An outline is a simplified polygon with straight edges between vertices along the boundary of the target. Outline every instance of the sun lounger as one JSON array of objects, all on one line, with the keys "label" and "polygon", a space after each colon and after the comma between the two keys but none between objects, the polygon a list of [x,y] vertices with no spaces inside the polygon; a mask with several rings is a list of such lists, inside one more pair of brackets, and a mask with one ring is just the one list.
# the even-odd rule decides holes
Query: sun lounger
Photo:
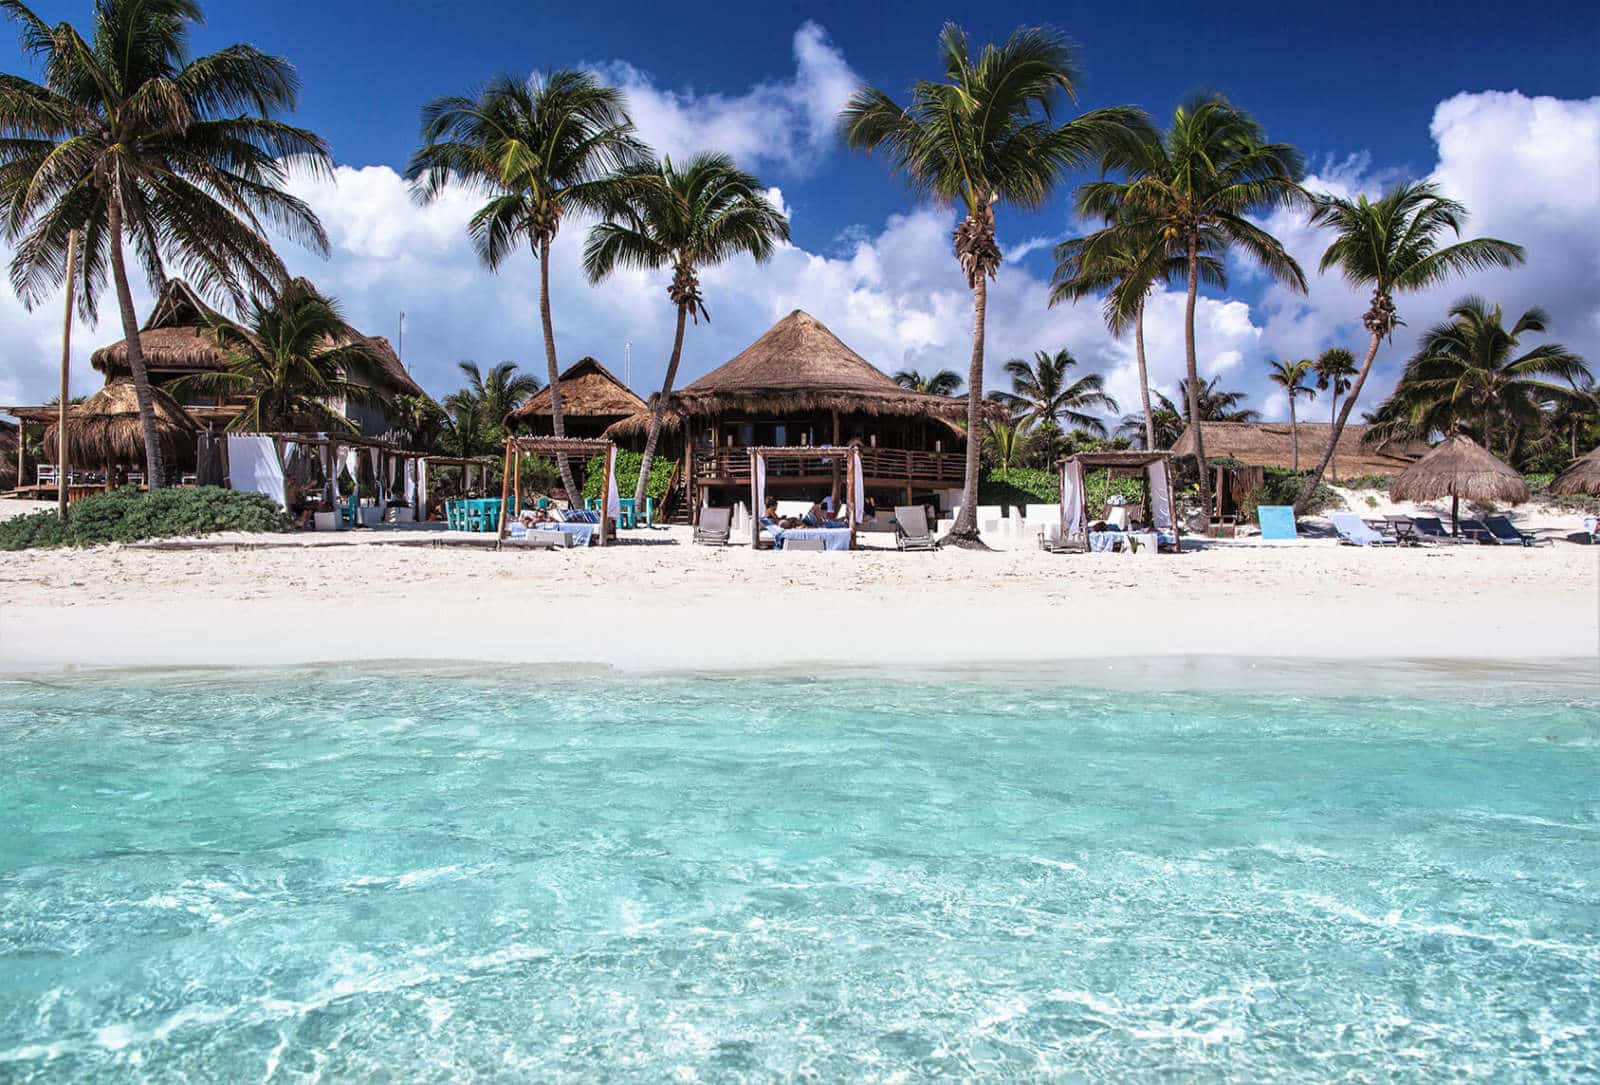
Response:
[{"label": "sun lounger", "polygon": [[1530,548],[1542,541],[1538,537],[1521,531],[1515,527],[1507,517],[1501,516],[1486,517],[1485,527],[1496,542],[1502,545],[1520,545]]},{"label": "sun lounger", "polygon": [[806,551],[823,552],[827,550],[826,543],[822,538],[790,538],[786,539],[782,548],[785,552]]},{"label": "sun lounger", "polygon": [[1472,540],[1449,534],[1438,517],[1413,517],[1411,521],[1415,538],[1422,541],[1434,543],[1457,544],[1472,542]]},{"label": "sun lounger", "polygon": [[894,507],[894,516],[897,547],[902,550],[932,550],[937,548],[937,543],[928,525],[925,508],[919,505]]},{"label": "sun lounger", "polygon": [[1395,540],[1381,534],[1366,524],[1361,517],[1353,513],[1334,513],[1329,517],[1342,542],[1346,544],[1359,546],[1394,545]]},{"label": "sun lounger", "polygon": [[730,508],[714,508],[709,506],[702,509],[698,523],[695,528],[693,540],[696,544],[723,546],[728,544],[732,512]]},{"label": "sun lounger", "polygon": [[1499,545],[1502,541],[1495,538],[1493,534],[1482,521],[1474,519],[1463,519],[1458,522],[1457,530],[1460,536],[1475,542],[1490,545]]}]

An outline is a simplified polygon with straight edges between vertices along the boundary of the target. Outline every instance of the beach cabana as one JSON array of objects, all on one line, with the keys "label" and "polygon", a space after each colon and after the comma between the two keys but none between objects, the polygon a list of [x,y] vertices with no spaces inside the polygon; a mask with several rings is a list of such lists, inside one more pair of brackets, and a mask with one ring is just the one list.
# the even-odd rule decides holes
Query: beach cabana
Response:
[{"label": "beach cabana", "polygon": [[[577,438],[599,438],[610,427],[647,409],[645,402],[595,358],[584,357],[560,374],[565,436]],[[553,436],[552,395],[548,386],[532,396],[521,406],[509,414],[507,422],[536,436]]]},{"label": "beach cabana", "polygon": [[798,468],[804,473],[837,465],[845,480],[846,528],[815,528],[787,529],[784,534],[795,538],[818,539],[829,549],[855,549],[857,528],[864,514],[864,498],[862,449],[853,446],[782,447],[754,447],[748,449],[751,505],[751,546],[760,548],[769,467],[775,463]]},{"label": "beach cabana", "polygon": [[1559,495],[1600,495],[1600,446],[1585,455],[1576,459],[1559,475],[1551,483],[1550,492]]},{"label": "beach cabana", "polygon": [[505,540],[507,530],[506,515],[513,505],[520,512],[522,508],[521,491],[521,474],[522,458],[526,455],[556,457],[588,458],[598,455],[605,456],[605,496],[596,542],[603,547],[610,541],[613,527],[621,515],[621,499],[615,473],[616,447],[614,442],[602,439],[558,438],[551,436],[525,436],[505,438],[504,471],[497,534],[497,545]]},{"label": "beach cabana", "polygon": [[1087,504],[1086,470],[1100,469],[1140,471],[1144,477],[1149,526],[1156,535],[1158,546],[1169,542],[1174,551],[1182,551],[1177,528],[1177,514],[1171,467],[1172,453],[1161,451],[1126,450],[1077,453],[1060,460],[1060,497],[1061,519],[1059,548],[1089,551],[1116,537],[1126,537],[1126,532],[1091,532],[1088,526],[1092,519]]},{"label": "beach cabana", "polygon": [[[144,464],[146,457],[144,434],[134,387],[130,379],[112,382],[67,411],[67,445],[69,462],[105,470],[105,488],[114,486],[114,464]],[[163,462],[170,466],[194,464],[195,438],[201,428],[178,402],[159,388],[151,387],[150,392]],[[58,426],[54,421],[45,428],[44,448],[57,448]]]},{"label": "beach cabana", "polygon": [[1528,501],[1530,494],[1529,487],[1518,473],[1465,435],[1455,435],[1443,441],[1394,480],[1390,489],[1390,500],[1419,502],[1447,497],[1451,499],[1452,535],[1459,535],[1459,505],[1461,501],[1518,504]]}]

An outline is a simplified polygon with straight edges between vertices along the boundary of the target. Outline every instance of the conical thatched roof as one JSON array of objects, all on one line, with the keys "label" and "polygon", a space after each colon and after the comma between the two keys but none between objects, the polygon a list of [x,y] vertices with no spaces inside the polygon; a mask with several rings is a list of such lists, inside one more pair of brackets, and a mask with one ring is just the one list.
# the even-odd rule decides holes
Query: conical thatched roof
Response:
[{"label": "conical thatched roof", "polygon": [[1458,435],[1446,439],[1395,479],[1390,490],[1391,499],[1398,501],[1420,501],[1448,497],[1469,501],[1516,504],[1529,500],[1530,490],[1518,473],[1466,436]]},{"label": "conical thatched roof", "polygon": [[[116,381],[106,386],[80,404],[69,408],[67,432],[69,457],[73,463],[95,465],[121,461],[143,462],[145,457],[143,435],[134,388],[131,381]],[[171,396],[157,388],[151,388],[158,434],[165,457],[174,458],[186,450],[179,447],[190,442],[198,431],[196,423]],[[45,447],[53,448],[57,439],[56,427],[53,423],[45,431]]]},{"label": "conical thatched roof", "polygon": [[[934,417],[950,422],[965,420],[967,397],[947,397],[906,390],[846,345],[823,324],[803,310],[794,310],[732,359],[671,395],[663,413],[663,428],[677,429],[686,418],[736,412],[793,412],[837,410],[842,413]],[[626,436],[646,431],[650,416],[646,410],[608,429],[607,436]],[[1003,407],[994,406],[997,417],[1004,417]]]},{"label": "conical thatched roof", "polygon": [[1557,494],[1586,495],[1600,495],[1600,446],[1586,454],[1574,460],[1565,471],[1554,479],[1550,488],[1551,492]]},{"label": "conical thatched roof", "polygon": [[[646,403],[604,366],[592,357],[584,357],[560,374],[564,417],[626,418],[646,409]],[[531,397],[520,407],[511,413],[511,418],[525,418],[551,414],[551,392],[547,386]]]}]

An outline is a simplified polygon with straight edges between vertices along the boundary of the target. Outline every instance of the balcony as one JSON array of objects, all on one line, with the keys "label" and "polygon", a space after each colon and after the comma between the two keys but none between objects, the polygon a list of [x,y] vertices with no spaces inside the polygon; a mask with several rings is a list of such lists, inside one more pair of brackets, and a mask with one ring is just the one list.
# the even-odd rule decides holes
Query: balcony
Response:
[{"label": "balcony", "polygon": [[[965,456],[963,452],[939,452],[871,447],[862,447],[861,452],[864,479],[868,485],[910,485],[935,488],[959,486],[964,480]],[[693,453],[693,479],[699,485],[729,485],[750,482],[750,458],[748,448],[740,446],[720,446],[714,449],[695,449]],[[836,461],[824,458],[798,457],[768,462],[769,481],[810,484],[832,480]]]}]

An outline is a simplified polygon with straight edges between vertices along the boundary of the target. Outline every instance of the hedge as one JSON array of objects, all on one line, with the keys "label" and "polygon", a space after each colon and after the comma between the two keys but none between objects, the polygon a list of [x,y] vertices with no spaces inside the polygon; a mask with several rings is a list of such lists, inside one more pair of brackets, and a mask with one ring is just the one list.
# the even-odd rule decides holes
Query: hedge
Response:
[{"label": "hedge", "polygon": [[[979,504],[1016,506],[1030,504],[1055,504],[1060,498],[1060,475],[1054,470],[1012,468],[991,470],[979,483]],[[1120,477],[1108,488],[1109,473],[1104,469],[1091,469],[1086,472],[1087,509],[1101,509],[1111,493],[1121,494],[1130,504],[1144,500],[1144,484],[1141,478]]]},{"label": "hedge", "polygon": [[198,536],[226,531],[257,532],[288,532],[293,526],[288,516],[266,496],[215,487],[158,489],[144,494],[130,487],[95,495],[70,504],[65,522],[53,511],[44,511],[0,522],[0,550],[11,551],[41,547],[88,546],[109,543],[131,543],[150,539]]},{"label": "hedge", "polygon": [[[642,453],[619,450],[616,454],[616,472],[619,494],[623,498],[632,498],[635,494],[643,457]],[[666,494],[674,463],[671,457],[658,454],[652,462],[650,478],[646,492],[659,506]],[[591,458],[586,468],[583,492],[585,501],[602,499],[606,459],[601,455]]]}]

